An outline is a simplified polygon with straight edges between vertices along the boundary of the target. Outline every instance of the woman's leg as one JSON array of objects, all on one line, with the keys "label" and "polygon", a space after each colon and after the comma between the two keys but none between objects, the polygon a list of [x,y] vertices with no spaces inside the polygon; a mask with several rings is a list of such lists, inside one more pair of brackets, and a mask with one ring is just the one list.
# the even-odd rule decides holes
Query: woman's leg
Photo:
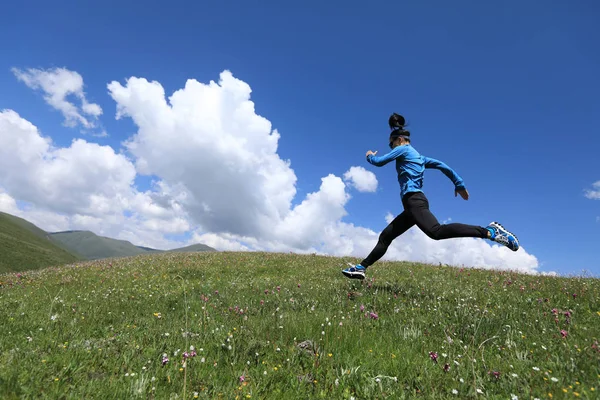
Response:
[{"label": "woman's leg", "polygon": [[392,241],[401,235],[413,226],[415,222],[411,214],[406,211],[404,211],[396,217],[381,233],[377,243],[371,252],[360,264],[365,268],[370,266],[380,259],[386,252]]},{"label": "woman's leg", "polygon": [[377,243],[368,256],[358,265],[349,265],[349,267],[341,271],[346,277],[356,279],[364,279],[366,268],[370,266],[380,259],[386,252],[392,241],[413,226],[415,222],[413,218],[409,212],[404,211],[399,215],[381,232]]},{"label": "woman's leg", "polygon": [[408,194],[404,201],[406,211],[410,212],[417,226],[429,237],[434,240],[441,240],[451,238],[467,237],[482,238],[490,238],[490,231],[482,226],[470,225],[460,223],[440,224],[437,219],[429,209],[429,203],[424,193],[420,192]]}]

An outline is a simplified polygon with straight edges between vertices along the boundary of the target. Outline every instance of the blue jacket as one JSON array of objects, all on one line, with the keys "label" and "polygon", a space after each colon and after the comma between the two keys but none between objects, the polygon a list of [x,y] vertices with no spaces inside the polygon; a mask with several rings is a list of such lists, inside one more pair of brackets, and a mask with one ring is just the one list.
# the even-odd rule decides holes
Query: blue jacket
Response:
[{"label": "blue jacket", "polygon": [[422,192],[423,180],[423,175],[426,168],[432,168],[437,169],[444,173],[453,183],[457,189],[464,189],[465,187],[462,178],[446,164],[438,160],[423,156],[418,152],[409,144],[396,147],[386,154],[382,156],[373,156],[372,154],[367,157],[367,161],[371,164],[380,167],[394,160],[396,161],[396,168],[401,191],[401,199],[409,192]]}]

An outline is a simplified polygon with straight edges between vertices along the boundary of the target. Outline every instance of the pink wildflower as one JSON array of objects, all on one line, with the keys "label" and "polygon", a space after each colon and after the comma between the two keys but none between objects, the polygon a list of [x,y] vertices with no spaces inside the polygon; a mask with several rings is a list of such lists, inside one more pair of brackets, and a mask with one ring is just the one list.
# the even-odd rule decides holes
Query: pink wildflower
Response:
[{"label": "pink wildflower", "polygon": [[561,330],[560,332],[563,338],[566,338],[568,336],[568,332],[565,330]]},{"label": "pink wildflower", "polygon": [[437,363],[437,360],[438,356],[437,352],[429,352],[429,355],[432,360],[436,363]]},{"label": "pink wildflower", "polygon": [[492,371],[492,375],[497,379],[501,378],[500,377],[500,372],[498,371]]}]

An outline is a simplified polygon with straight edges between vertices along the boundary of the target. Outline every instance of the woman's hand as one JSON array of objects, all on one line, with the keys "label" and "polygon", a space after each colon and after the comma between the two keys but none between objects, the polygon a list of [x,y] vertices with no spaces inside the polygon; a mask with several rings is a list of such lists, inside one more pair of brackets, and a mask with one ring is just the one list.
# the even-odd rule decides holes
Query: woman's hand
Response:
[{"label": "woman's hand", "polygon": [[459,193],[464,200],[468,200],[469,196],[469,194],[467,190],[465,189],[455,189],[455,198]]},{"label": "woman's hand", "polygon": [[377,153],[377,151],[374,152],[370,150],[366,153],[366,157],[367,157],[372,154],[372,155],[376,155]]}]

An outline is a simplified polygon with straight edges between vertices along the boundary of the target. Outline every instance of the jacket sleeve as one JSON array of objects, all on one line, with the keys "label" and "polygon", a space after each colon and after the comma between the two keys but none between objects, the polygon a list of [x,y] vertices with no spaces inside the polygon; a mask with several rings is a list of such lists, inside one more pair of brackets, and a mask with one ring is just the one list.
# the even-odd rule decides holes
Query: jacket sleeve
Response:
[{"label": "jacket sleeve", "polygon": [[424,157],[425,168],[431,168],[440,170],[445,175],[451,180],[457,189],[463,189],[465,188],[463,179],[451,168],[443,162],[433,158]]},{"label": "jacket sleeve", "polygon": [[406,151],[404,146],[397,146],[388,153],[382,156],[376,157],[378,156],[370,155],[367,157],[367,161],[371,164],[375,166],[381,167],[394,160],[398,159],[402,159],[405,155]]}]

